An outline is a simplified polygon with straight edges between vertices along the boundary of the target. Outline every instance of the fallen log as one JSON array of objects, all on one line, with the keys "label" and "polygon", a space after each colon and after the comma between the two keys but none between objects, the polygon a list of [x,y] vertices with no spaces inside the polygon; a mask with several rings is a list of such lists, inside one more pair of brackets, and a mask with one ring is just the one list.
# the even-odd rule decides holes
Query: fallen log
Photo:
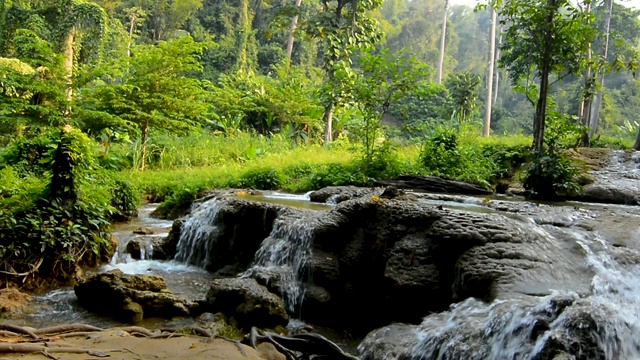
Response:
[{"label": "fallen log", "polygon": [[407,189],[427,192],[460,194],[465,195],[489,195],[493,193],[492,191],[478,185],[459,181],[449,180],[433,176],[418,176],[405,175],[389,180],[379,180],[375,182],[375,186],[394,186],[403,189]]}]

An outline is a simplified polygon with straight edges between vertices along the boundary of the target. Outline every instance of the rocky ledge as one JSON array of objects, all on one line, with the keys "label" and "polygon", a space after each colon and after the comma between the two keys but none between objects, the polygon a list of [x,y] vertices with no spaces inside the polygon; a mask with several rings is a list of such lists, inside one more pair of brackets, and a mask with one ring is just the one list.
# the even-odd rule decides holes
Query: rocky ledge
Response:
[{"label": "rocky ledge", "polygon": [[197,312],[201,305],[196,301],[183,298],[172,293],[168,288],[163,278],[158,276],[126,274],[117,269],[102,273],[90,275],[80,280],[74,289],[80,305],[94,312],[110,316],[126,322],[138,322],[144,318],[153,317],[170,318],[178,316],[187,316]]}]

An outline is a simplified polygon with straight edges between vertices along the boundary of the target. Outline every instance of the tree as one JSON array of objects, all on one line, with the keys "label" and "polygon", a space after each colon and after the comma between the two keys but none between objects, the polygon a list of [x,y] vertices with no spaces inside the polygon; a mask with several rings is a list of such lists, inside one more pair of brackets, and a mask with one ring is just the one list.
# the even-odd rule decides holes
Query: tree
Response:
[{"label": "tree", "polygon": [[438,85],[442,83],[445,54],[446,37],[447,25],[449,6],[449,0],[445,0],[444,9],[444,17],[442,27],[440,45],[440,56],[438,66],[438,72],[437,79]]},{"label": "tree", "polygon": [[381,121],[390,108],[417,86],[427,80],[427,66],[420,62],[414,57],[409,57],[399,53],[391,54],[387,50],[383,50],[378,53],[372,52],[366,52],[358,58],[357,78],[352,84],[352,93],[359,113],[364,120],[363,135],[364,151],[366,163],[372,163],[378,150],[376,140],[379,134]]},{"label": "tree", "polygon": [[[598,76],[600,79],[600,85],[597,94],[595,94],[595,98],[591,103],[592,108],[589,113],[590,117],[589,122],[589,134],[591,138],[594,134],[598,127],[598,122],[602,103],[604,83],[604,76],[603,69],[600,67]],[[614,0],[606,0],[605,3],[608,10],[604,30],[605,38],[602,45],[601,55],[604,60],[608,59],[609,47],[610,31],[611,19],[613,11]]]},{"label": "tree", "polygon": [[497,17],[495,9],[491,8],[492,17],[490,35],[489,57],[487,81],[487,90],[485,102],[484,132],[485,138],[490,136],[491,117],[492,111],[493,82],[493,76],[495,65],[494,66],[495,56],[496,26]]},{"label": "tree", "polygon": [[539,80],[538,94],[536,101],[533,129],[534,137],[533,147],[536,152],[542,153],[544,149],[544,132],[551,84],[549,80],[551,74],[556,74],[559,79],[571,74],[579,74],[582,70],[589,43],[594,39],[595,32],[592,27],[585,25],[584,17],[589,15],[581,11],[568,0],[507,0],[501,3],[496,1],[503,24],[509,22],[509,26],[504,35],[505,41],[501,46],[503,53],[500,64],[509,69],[510,76],[516,85],[533,77]]},{"label": "tree", "polygon": [[452,102],[451,117],[457,119],[459,124],[462,124],[468,121],[473,113],[477,106],[480,81],[480,76],[468,72],[450,75],[445,83],[446,87],[449,92]]},{"label": "tree", "polygon": [[[287,58],[290,62],[292,54],[295,37],[295,34],[298,22],[298,14],[295,14],[292,20],[290,33],[287,45]],[[303,0],[296,0],[296,8],[300,8],[302,1]]]},{"label": "tree", "polygon": [[83,120],[85,128],[96,132],[106,127],[134,128],[138,130],[141,149],[139,166],[142,171],[145,167],[146,149],[150,131],[156,129],[177,133],[187,131],[206,121],[209,110],[206,92],[201,81],[189,75],[203,70],[199,60],[205,45],[197,43],[190,37],[183,37],[166,42],[160,42],[157,46],[153,45],[136,46],[132,50],[134,56],[130,59],[120,59],[109,65],[109,69],[119,69],[119,73],[111,73],[111,78],[106,78],[83,91],[77,103],[78,117]]},{"label": "tree", "polygon": [[[346,97],[345,89],[349,88],[342,83],[346,80],[351,82],[355,75],[352,68],[352,54],[357,51],[369,49],[382,38],[376,21],[368,15],[369,11],[379,8],[382,4],[382,0],[323,0],[323,11],[309,19],[306,31],[313,37],[319,40],[322,53],[322,67],[326,75],[325,85],[323,87],[325,109],[323,119],[325,126],[324,143],[329,144],[332,140],[332,132],[333,114],[337,103]],[[336,76],[337,73],[343,73],[343,76]]]}]

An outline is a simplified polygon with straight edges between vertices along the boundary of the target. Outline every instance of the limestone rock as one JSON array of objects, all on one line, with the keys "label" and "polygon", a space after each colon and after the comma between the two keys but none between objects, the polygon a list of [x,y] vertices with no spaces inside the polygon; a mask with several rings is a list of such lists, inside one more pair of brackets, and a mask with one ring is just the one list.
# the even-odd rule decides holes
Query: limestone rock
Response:
[{"label": "limestone rock", "polygon": [[406,360],[410,359],[410,352],[417,343],[418,329],[416,325],[402,324],[396,323],[373,331],[362,341],[358,347],[358,354],[361,360]]},{"label": "limestone rock", "polygon": [[148,228],[141,228],[143,227],[133,230],[133,234],[144,235],[151,235],[155,232],[152,229]]},{"label": "limestone rock", "polygon": [[199,306],[197,302],[177,296],[168,289],[164,279],[158,276],[140,275],[128,275],[117,269],[102,273],[91,275],[81,280],[74,288],[79,304],[87,309],[125,321],[138,321],[143,318],[156,317],[171,318],[177,316],[187,316]]},{"label": "limestone rock", "polygon": [[363,188],[351,186],[336,186],[334,187],[328,187],[315,191],[310,194],[310,200],[313,202],[326,203],[328,202],[337,204],[338,203],[352,199],[368,195],[375,193],[375,189],[369,188]]},{"label": "limestone rock", "polygon": [[288,316],[282,299],[270,292],[263,286],[258,284],[254,279],[244,278],[215,279],[207,295],[207,309],[212,312],[221,312],[230,317],[233,317],[243,329],[249,329],[253,326],[260,328],[266,328],[273,329],[279,326],[286,326],[288,320]]}]

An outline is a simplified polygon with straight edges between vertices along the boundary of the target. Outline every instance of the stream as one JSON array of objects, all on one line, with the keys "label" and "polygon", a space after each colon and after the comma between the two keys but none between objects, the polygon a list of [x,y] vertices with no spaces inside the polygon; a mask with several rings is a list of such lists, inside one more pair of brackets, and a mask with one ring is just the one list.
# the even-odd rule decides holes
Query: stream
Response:
[{"label": "stream", "polygon": [[[521,253],[517,244],[496,258],[530,261],[517,257],[530,251],[555,249],[566,257],[545,257],[542,262],[556,263],[553,268],[564,275],[545,282],[545,266],[534,278],[525,273],[521,283],[514,283],[513,292],[521,294],[485,303],[471,298],[452,304],[449,310],[426,316],[421,325],[415,325],[400,336],[392,326],[378,329],[366,337],[358,349],[364,359],[397,359],[398,351],[410,359],[546,359],[554,336],[575,337],[575,316],[586,309],[592,318],[576,325],[584,332],[592,331],[590,320],[606,333],[596,335],[591,346],[605,349],[605,360],[640,358],[640,269],[640,207],[580,202],[538,203],[499,196],[483,197],[414,193],[419,209],[436,208],[438,216],[451,216],[462,224],[464,217],[494,220],[499,226],[513,226],[518,232],[509,234],[526,244]],[[274,271],[282,273],[282,297],[292,318],[289,328],[302,327],[306,324],[295,318],[304,313],[302,307],[308,287],[306,282],[318,229],[323,229],[327,212],[340,205],[311,203],[309,194],[297,195],[274,192],[254,193],[238,192],[194,204],[191,214],[184,219],[174,261],[152,260],[154,241],[167,236],[174,222],[151,217],[158,204],[145,204],[138,210],[139,216],[130,223],[114,225],[113,234],[120,242],[112,261],[92,271],[101,272],[117,269],[129,274],[157,275],[163,277],[172,292],[193,299],[203,299],[215,274],[203,269],[220,260],[211,258],[213,247],[222,235],[222,213],[231,211],[227,197],[293,208],[297,211],[280,211],[261,241],[250,266],[241,276],[253,277],[265,271]],[[78,306],[73,288],[62,288],[34,295],[28,310],[7,321],[20,326],[42,327],[66,323],[85,323],[103,327],[124,325],[112,319],[98,316]],[[639,185],[636,157],[624,160],[628,168],[621,169],[622,156],[615,152],[610,167],[599,172],[610,182],[614,171],[630,172],[624,179],[626,187]],[[362,338],[326,327],[313,326],[315,331],[326,336],[353,354]],[[192,318],[146,319],[139,325],[151,328],[184,326],[194,323]],[[134,239],[142,244],[140,261],[127,254],[127,244]],[[386,353],[386,341],[395,341],[402,349]],[[136,235],[133,231],[140,228],[152,230],[150,235]],[[566,303],[567,312],[556,314],[558,303]],[[558,259],[567,259],[566,263],[556,264]],[[490,255],[505,251],[500,248]]]}]

